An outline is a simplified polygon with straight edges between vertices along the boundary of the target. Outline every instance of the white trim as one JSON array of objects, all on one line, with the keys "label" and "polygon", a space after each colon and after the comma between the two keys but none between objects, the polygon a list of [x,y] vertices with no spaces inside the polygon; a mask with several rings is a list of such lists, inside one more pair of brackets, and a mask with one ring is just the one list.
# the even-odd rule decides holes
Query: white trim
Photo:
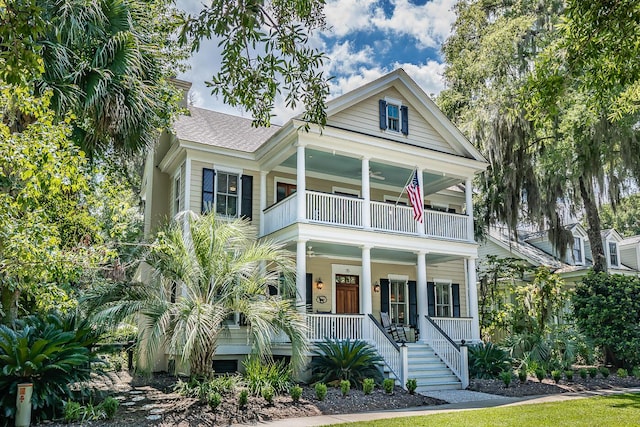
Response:
[{"label": "white trim", "polygon": [[360,190],[347,188],[344,187],[332,186],[332,193],[336,194],[336,190],[337,191],[344,194],[351,195],[349,196],[361,197],[361,193]]},{"label": "white trim", "polygon": [[240,176],[244,175],[243,174],[244,169],[240,168],[229,167],[225,166],[215,165],[214,168],[217,171],[225,173],[236,174]]},{"label": "white trim", "polygon": [[391,280],[402,281],[408,282],[409,281],[409,277],[410,276],[406,275],[388,274],[387,278],[391,281]]},{"label": "white trim", "polygon": [[[238,169],[223,167],[214,166],[214,184],[213,192],[214,196],[213,201],[212,211],[224,218],[240,218],[241,214],[242,183],[242,169]],[[237,175],[238,180],[237,182],[236,205],[236,215],[234,216],[218,214],[216,210],[217,208],[218,188],[218,181],[220,173],[223,173],[229,175]]]},{"label": "white trim", "polygon": [[447,317],[453,317],[453,306],[452,283],[452,279],[435,279],[435,277],[433,281],[434,285],[434,311],[435,317],[441,317],[438,314],[438,306],[445,306],[438,303],[438,284],[448,285],[449,302],[448,304],[449,308],[449,312]]},{"label": "white trim", "polygon": [[[384,130],[383,128],[383,133],[387,133],[391,135],[397,136],[401,135],[407,137],[402,132],[402,105],[403,107],[402,101],[391,97],[385,96],[384,101],[385,99],[385,112],[386,126]],[[397,106],[398,110],[398,130],[394,130],[389,128],[389,118],[388,109],[389,105]]]},{"label": "white trim", "polygon": [[[331,264],[332,271],[331,278],[332,282],[331,286],[332,298],[332,313],[336,313],[336,274],[355,275],[359,277],[358,281],[359,285],[359,299],[362,298],[362,293],[361,289],[363,285],[362,280],[362,266],[355,265],[351,265]],[[359,309],[360,311],[361,304],[359,304]]]},{"label": "white trim", "polygon": [[398,324],[409,325],[409,290],[408,286],[409,278],[407,275],[388,274],[389,286],[389,293],[388,297],[389,309],[389,317],[393,323],[393,314],[391,308],[391,304],[400,305],[400,302],[391,301],[391,295],[392,281],[404,283],[404,291],[405,299],[402,303],[404,306],[404,311],[406,315],[403,323],[395,322]]},{"label": "white trim", "polygon": [[192,174],[191,165],[191,158],[187,152],[185,162],[185,183],[184,181],[185,195],[184,199],[185,210],[191,210],[191,196],[190,191]]}]

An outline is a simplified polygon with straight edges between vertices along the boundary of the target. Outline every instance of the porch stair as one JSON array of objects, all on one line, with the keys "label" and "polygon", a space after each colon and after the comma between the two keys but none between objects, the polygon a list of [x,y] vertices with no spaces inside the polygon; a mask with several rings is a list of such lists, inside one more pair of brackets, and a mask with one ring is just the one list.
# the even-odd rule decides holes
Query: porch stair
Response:
[{"label": "porch stair", "polygon": [[423,343],[408,343],[408,379],[416,379],[418,386],[416,390],[419,393],[438,390],[453,389],[462,389],[462,384],[458,378],[434,352],[432,348],[428,345]]}]

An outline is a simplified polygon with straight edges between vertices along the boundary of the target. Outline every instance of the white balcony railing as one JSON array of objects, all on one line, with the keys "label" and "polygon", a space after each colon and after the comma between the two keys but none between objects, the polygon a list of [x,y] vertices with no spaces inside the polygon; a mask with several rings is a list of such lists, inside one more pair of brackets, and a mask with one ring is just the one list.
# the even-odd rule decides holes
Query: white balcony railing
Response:
[{"label": "white balcony railing", "polygon": [[307,314],[307,324],[309,341],[313,342],[324,341],[326,338],[343,340],[348,339],[352,340],[359,339],[363,339],[363,323],[364,315],[354,314]]},{"label": "white balcony railing", "polygon": [[431,347],[438,356],[451,370],[460,380],[462,385],[462,389],[466,389],[469,384],[468,357],[467,346],[459,346],[429,317],[427,317],[425,336],[426,343]]},{"label": "white balcony railing", "polygon": [[[390,232],[463,241],[468,241],[473,237],[469,235],[468,216],[459,214],[427,210],[425,211],[423,224],[417,223],[413,218],[413,211],[410,207],[370,201],[370,213],[371,229]],[[364,229],[363,211],[364,207],[364,200],[359,198],[312,191],[306,191],[305,196],[306,206],[304,220],[313,223],[326,224]],[[286,227],[296,222],[297,218],[297,193],[264,210],[264,233],[268,234]]]},{"label": "white balcony railing", "polygon": [[472,334],[471,330],[472,322],[472,318],[459,318],[437,317],[433,317],[431,318],[454,342],[459,343],[463,340],[469,343],[472,341]]}]

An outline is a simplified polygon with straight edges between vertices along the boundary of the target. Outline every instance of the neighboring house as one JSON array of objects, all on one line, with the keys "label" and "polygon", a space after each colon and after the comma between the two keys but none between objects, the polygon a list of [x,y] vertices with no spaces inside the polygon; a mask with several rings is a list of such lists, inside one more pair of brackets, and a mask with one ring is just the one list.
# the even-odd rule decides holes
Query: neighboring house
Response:
[{"label": "neighboring house", "polygon": [[[481,276],[486,272],[488,255],[492,255],[502,258],[510,257],[522,260],[530,267],[544,266],[561,277],[570,289],[584,277],[593,266],[593,258],[590,244],[586,231],[582,225],[576,223],[565,226],[573,234],[573,242],[567,249],[566,253],[561,256],[549,240],[547,231],[533,232],[519,232],[517,239],[504,228],[489,228],[485,241],[480,243],[479,252],[479,275]],[[638,265],[640,265],[640,237],[624,239],[613,229],[602,230],[602,241],[605,252],[608,270],[612,274],[639,275]]]},{"label": "neighboring house", "polygon": [[[473,235],[472,182],[474,175],[487,168],[485,160],[415,82],[401,68],[327,103],[327,124],[322,130],[312,124],[308,132],[303,129],[305,123],[295,117],[282,127],[252,128],[251,120],[192,107],[189,115],[178,118],[174,134],[163,134],[154,152],[149,153],[143,183],[145,206],[145,234],[150,235],[177,212],[188,209],[200,212],[215,211],[217,215],[249,218],[258,231],[258,236],[282,242],[297,260],[297,301],[305,307],[311,342],[332,338],[367,339],[377,348],[398,380],[419,376],[420,389],[467,386],[462,359],[466,349],[457,347],[452,341],[479,341],[476,282],[477,245]],[[216,360],[232,364],[248,352],[243,327],[237,321],[230,326],[231,335],[221,338]],[[424,208],[424,222],[417,222],[404,189],[415,171]],[[392,324],[401,326],[408,340],[413,341],[404,360],[405,348],[392,340],[380,325],[381,313],[388,313]],[[287,343],[274,344],[274,354],[287,355]],[[452,370],[447,369],[433,353],[434,349]],[[443,329],[451,340],[439,335]]]}]

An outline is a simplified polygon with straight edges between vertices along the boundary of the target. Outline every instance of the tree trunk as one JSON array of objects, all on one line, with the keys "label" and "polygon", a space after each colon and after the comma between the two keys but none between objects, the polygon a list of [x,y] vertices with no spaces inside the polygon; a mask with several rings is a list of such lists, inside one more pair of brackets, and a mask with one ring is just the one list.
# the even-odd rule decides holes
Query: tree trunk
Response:
[{"label": "tree trunk", "polygon": [[579,179],[580,194],[582,198],[587,219],[588,227],[587,232],[590,242],[593,261],[593,270],[596,272],[602,272],[607,273],[608,269],[602,239],[601,230],[601,226],[598,207],[595,198],[592,184],[590,179],[586,184],[585,179],[582,175]]},{"label": "tree trunk", "polygon": [[0,294],[2,315],[0,318],[0,323],[7,325],[12,325],[15,321],[17,317],[17,309],[18,305],[17,304],[20,293],[20,291],[12,289],[5,285],[0,285]]}]

